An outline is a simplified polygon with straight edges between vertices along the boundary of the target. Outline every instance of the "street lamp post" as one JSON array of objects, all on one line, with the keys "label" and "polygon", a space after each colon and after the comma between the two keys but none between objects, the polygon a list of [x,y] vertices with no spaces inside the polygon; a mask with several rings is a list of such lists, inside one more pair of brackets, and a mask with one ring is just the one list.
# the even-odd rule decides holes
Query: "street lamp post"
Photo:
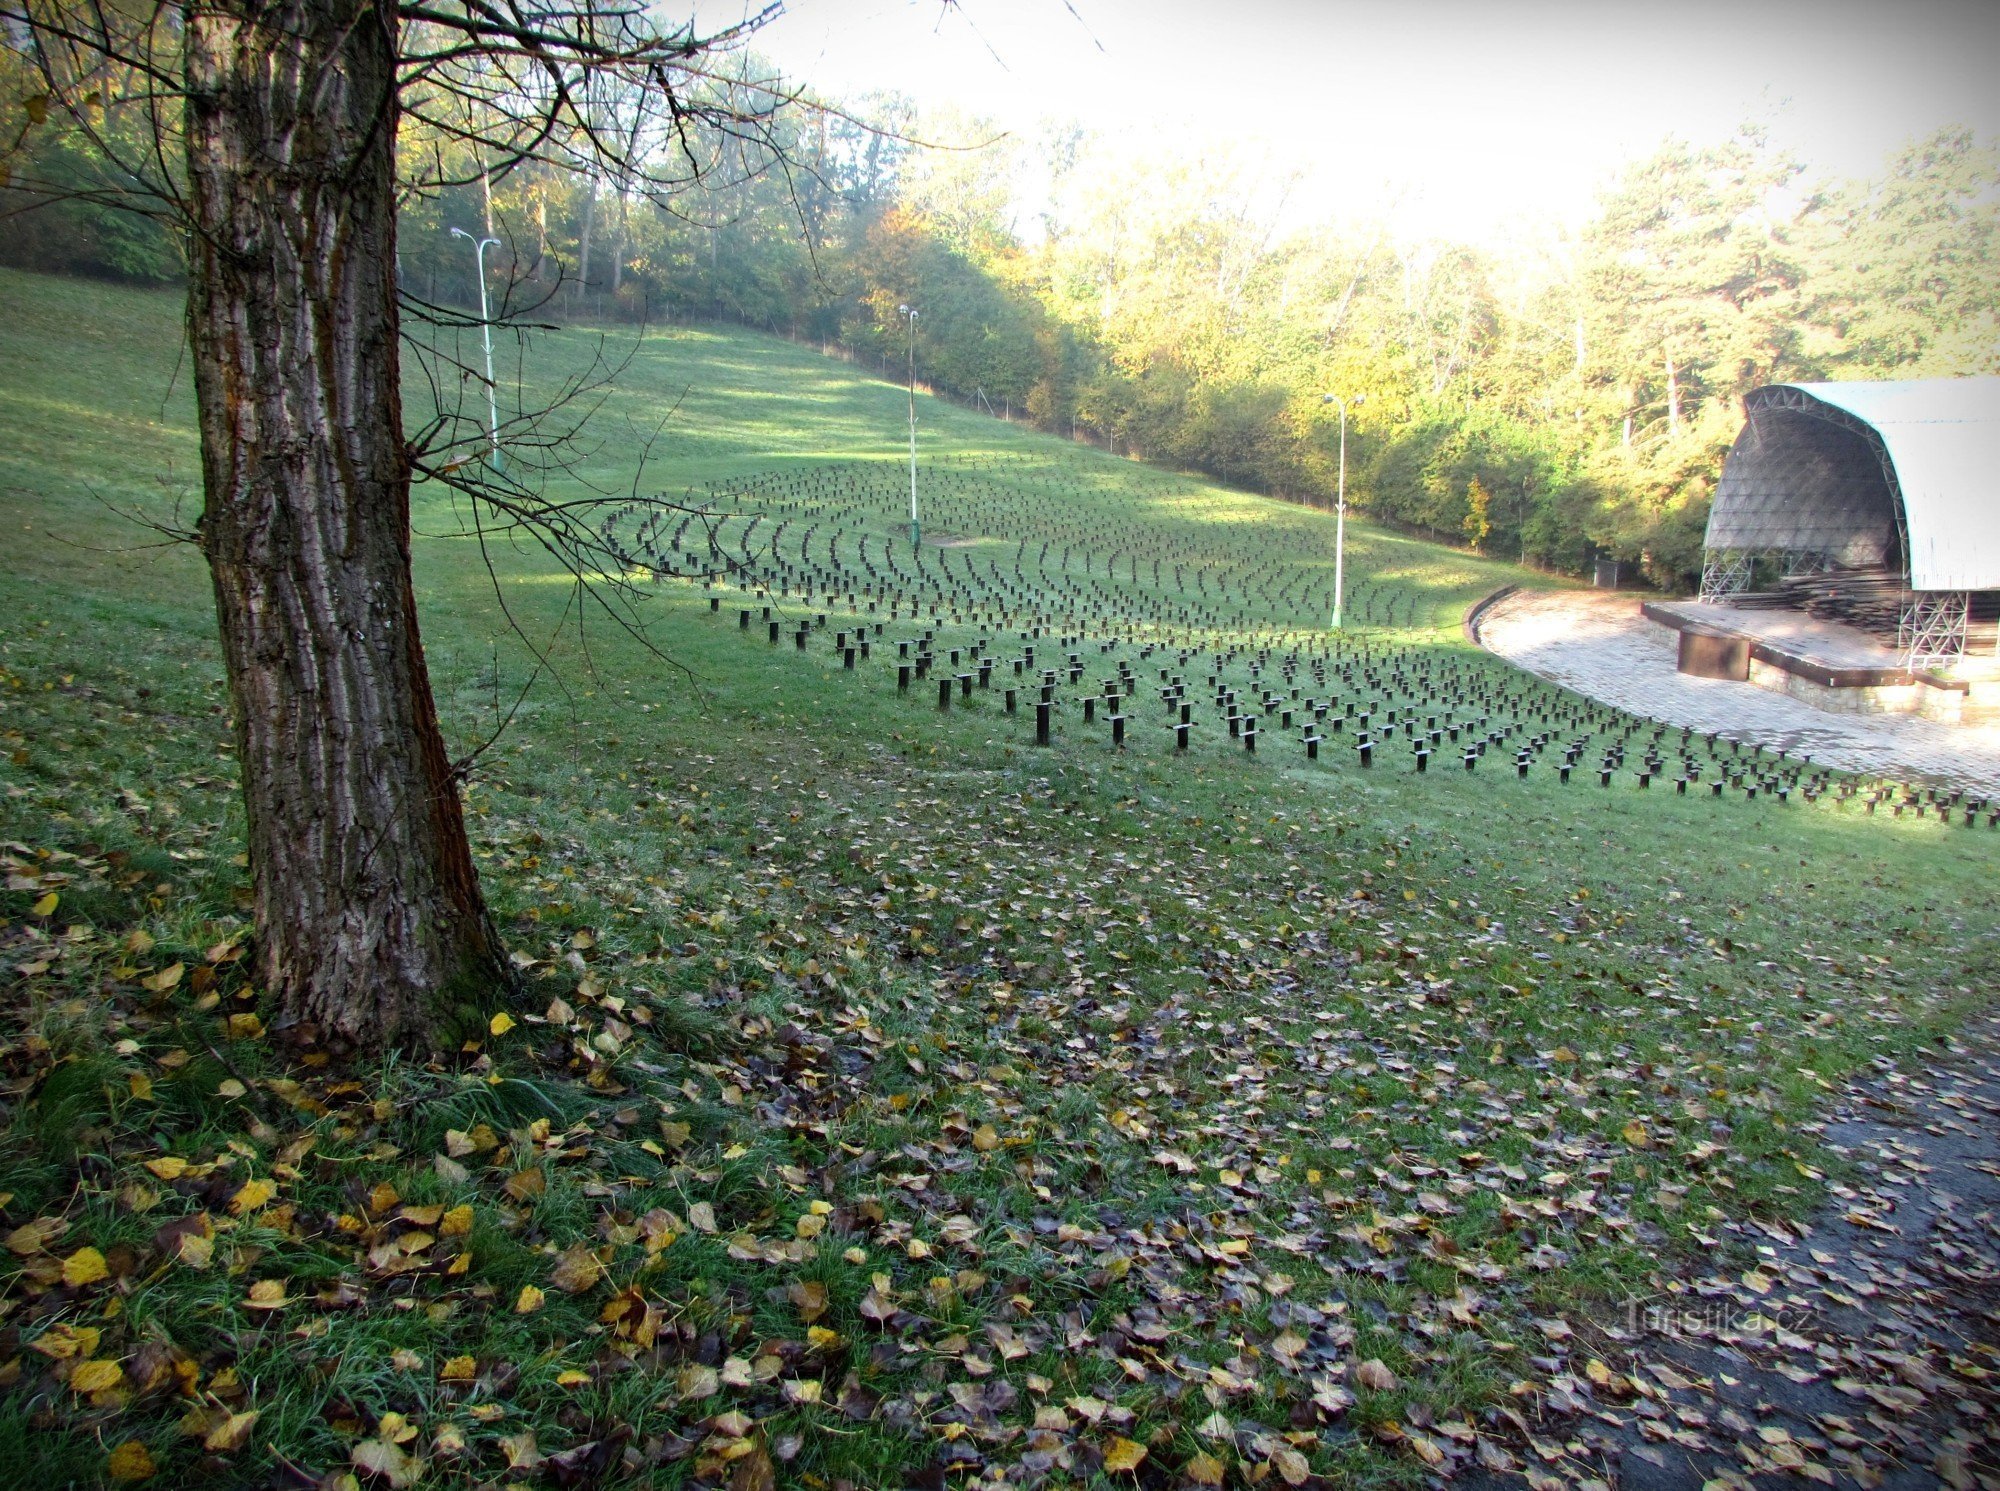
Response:
[{"label": "street lamp post", "polygon": [[477,238],[455,226],[450,228],[451,235],[474,242],[479,287],[487,401],[489,406],[489,435],[493,467],[497,472],[504,468],[498,438],[497,401],[492,361],[492,353],[486,283],[483,262],[484,248],[490,245],[499,246],[500,240],[491,237]]},{"label": "street lamp post", "polygon": [[917,310],[906,304],[900,304],[897,310],[909,319],[909,372],[908,377],[909,423],[910,521],[910,531],[913,550],[920,546],[920,528],[917,500],[917,465],[916,420],[914,397],[914,340],[918,314]]},{"label": "street lamp post", "polygon": [[[1345,466],[1345,434],[1349,401],[1336,394],[1326,394],[1323,402],[1338,404],[1340,411],[1340,426],[1337,489],[1336,562],[1335,586],[1331,623],[1332,630],[1340,630],[1342,626],[1344,569],[1344,527],[1345,511],[1344,488]],[[1365,401],[1365,395],[1356,395],[1352,402],[1357,405]]]}]

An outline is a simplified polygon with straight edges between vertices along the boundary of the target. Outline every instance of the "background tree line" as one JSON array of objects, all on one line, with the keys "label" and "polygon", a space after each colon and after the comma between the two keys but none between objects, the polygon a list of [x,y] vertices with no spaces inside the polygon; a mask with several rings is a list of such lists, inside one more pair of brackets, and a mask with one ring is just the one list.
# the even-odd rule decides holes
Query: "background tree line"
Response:
[{"label": "background tree line", "polygon": [[[1937,376],[2000,371],[2000,157],[1957,129],[1912,146],[1869,182],[1815,183],[1755,130],[1701,146],[1672,141],[1627,169],[1580,232],[1499,248],[1401,237],[1376,220],[1339,221],[1281,233],[1286,182],[1221,149],[1189,152],[1176,140],[1139,162],[1073,127],[999,140],[973,119],[919,116],[904,99],[873,97],[785,116],[780,150],[671,117],[645,90],[604,85],[586,103],[619,161],[668,150],[696,153],[700,186],[668,198],[596,158],[531,159],[486,172],[466,136],[406,117],[401,158],[414,163],[400,206],[398,273],[406,295],[437,304],[476,304],[471,255],[448,227],[484,228],[504,241],[491,287],[541,318],[629,321],[726,319],[805,339],[892,370],[903,367],[908,326],[896,307],[917,305],[917,376],[939,391],[1047,429],[1296,500],[1328,503],[1335,485],[1337,391],[1350,400],[1348,496],[1362,510],[1403,528],[1561,570],[1578,571],[1599,555],[1636,562],[1658,584],[1684,583],[1697,573],[1710,484],[1738,427],[1742,394],[1770,380]],[[122,211],[119,168],[53,120],[31,134],[26,169],[73,188],[65,200],[23,214],[17,189],[0,183],[0,260],[75,273],[166,283],[181,273],[171,228]],[[747,109],[762,95],[750,64],[700,85]],[[99,126],[144,159],[143,113]]]}]

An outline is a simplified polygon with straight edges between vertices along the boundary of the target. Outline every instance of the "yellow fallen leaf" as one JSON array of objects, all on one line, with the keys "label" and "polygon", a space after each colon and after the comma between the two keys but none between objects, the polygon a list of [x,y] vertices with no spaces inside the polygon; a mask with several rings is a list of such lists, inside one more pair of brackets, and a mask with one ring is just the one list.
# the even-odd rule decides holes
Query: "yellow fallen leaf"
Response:
[{"label": "yellow fallen leaf", "polygon": [[164,993],[177,986],[184,975],[185,967],[184,963],[176,962],[165,969],[140,981],[143,987],[154,992]]},{"label": "yellow fallen leaf", "polygon": [[440,1236],[460,1236],[468,1234],[472,1228],[474,1217],[473,1208],[468,1204],[462,1204],[445,1211],[439,1221],[438,1230]]},{"label": "yellow fallen leaf", "polygon": [[228,1037],[232,1040],[255,1040],[264,1033],[260,1018],[253,1012],[232,1013],[228,1018],[227,1026]]},{"label": "yellow fallen leaf", "polygon": [[489,1031],[494,1037],[502,1036],[515,1027],[517,1022],[508,1014],[503,1011],[493,1015],[489,1021]]},{"label": "yellow fallen leaf", "polygon": [[1223,1486],[1226,1475],[1226,1466],[1220,1459],[1204,1451],[1198,1453],[1189,1460],[1184,1468],[1184,1474],[1196,1485],[1212,1487]]},{"label": "yellow fallen leaf", "polygon": [[59,1322],[32,1343],[32,1349],[56,1361],[72,1358],[88,1358],[94,1353],[102,1333],[97,1327],[73,1326],[66,1322]]},{"label": "yellow fallen leaf", "polygon": [[94,1247],[85,1246],[77,1250],[64,1260],[62,1267],[63,1283],[72,1288],[79,1288],[109,1277],[107,1261],[102,1253]]},{"label": "yellow fallen leaf", "polygon": [[52,915],[59,902],[59,896],[57,892],[51,891],[42,896],[33,904],[32,914],[39,918],[46,918]]},{"label": "yellow fallen leaf", "polygon": [[188,1168],[188,1162],[183,1158],[175,1156],[164,1156],[144,1162],[146,1168],[159,1179],[169,1181],[179,1178]]},{"label": "yellow fallen leaf", "polygon": [[24,1258],[48,1251],[50,1245],[67,1230],[67,1225],[60,1217],[42,1217],[30,1221],[12,1230],[3,1241],[9,1251]]},{"label": "yellow fallen leaf", "polygon": [[106,1471],[112,1480],[124,1483],[136,1483],[148,1479],[156,1473],[156,1465],[146,1445],[138,1440],[127,1440],[112,1450],[107,1460]]},{"label": "yellow fallen leaf", "polygon": [[449,1358],[440,1369],[439,1376],[441,1381],[452,1382],[461,1382],[472,1381],[477,1375],[476,1359],[468,1354]]},{"label": "yellow fallen leaf", "polygon": [[1280,1447],[1274,1452],[1271,1462],[1286,1485],[1295,1487],[1303,1485],[1310,1477],[1310,1466],[1305,1456],[1294,1448]]},{"label": "yellow fallen leaf", "polygon": [[424,1463],[410,1456],[400,1445],[387,1438],[378,1438],[357,1443],[350,1452],[351,1463],[359,1469],[383,1480],[395,1491],[415,1485],[423,1477]]},{"label": "yellow fallen leaf", "polygon": [[591,1379],[588,1373],[575,1369],[566,1369],[558,1374],[556,1381],[557,1386],[565,1388],[574,1388],[588,1385]]},{"label": "yellow fallen leaf", "polygon": [[252,1284],[245,1302],[245,1308],[256,1310],[274,1310],[283,1308],[290,1303],[281,1280],[265,1279]]},{"label": "yellow fallen leaf", "polygon": [[1633,1147],[1642,1149],[1650,1147],[1651,1139],[1648,1129],[1642,1122],[1632,1121],[1623,1126],[1621,1133],[1626,1142]]},{"label": "yellow fallen leaf", "polygon": [[1135,1471],[1148,1455],[1147,1447],[1127,1438],[1116,1436],[1106,1448],[1102,1468],[1109,1473],[1123,1473]]},{"label": "yellow fallen leaf", "polygon": [[229,1203],[231,1215],[242,1216],[267,1204],[277,1196],[277,1186],[268,1179],[261,1178],[248,1181],[233,1195]]},{"label": "yellow fallen leaf", "polygon": [[71,1375],[69,1385],[74,1392],[80,1394],[97,1393],[116,1386],[124,1378],[123,1370],[118,1362],[106,1359],[93,1359],[78,1363]]},{"label": "yellow fallen leaf", "polygon": [[246,1442],[260,1414],[257,1409],[235,1413],[209,1431],[203,1440],[204,1448],[216,1453],[229,1453],[241,1449]]},{"label": "yellow fallen leaf", "polygon": [[545,1293],[539,1288],[531,1284],[522,1286],[514,1308],[517,1314],[530,1314],[542,1308],[545,1300]]},{"label": "yellow fallen leaf", "polygon": [[527,1429],[515,1434],[500,1437],[499,1443],[511,1469],[527,1472],[539,1466],[544,1458],[540,1452],[534,1431]]}]

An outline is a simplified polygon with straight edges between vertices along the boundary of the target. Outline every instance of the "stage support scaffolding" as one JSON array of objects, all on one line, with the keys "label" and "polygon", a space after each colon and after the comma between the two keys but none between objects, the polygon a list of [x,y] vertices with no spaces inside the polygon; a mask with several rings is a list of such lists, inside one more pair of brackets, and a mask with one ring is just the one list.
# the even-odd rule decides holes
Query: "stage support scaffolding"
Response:
[{"label": "stage support scaffolding", "polygon": [[1968,593],[1963,591],[1913,591],[1905,605],[1898,635],[1898,647],[1906,652],[1910,669],[1928,669],[1957,664],[1965,655],[1969,600]]}]

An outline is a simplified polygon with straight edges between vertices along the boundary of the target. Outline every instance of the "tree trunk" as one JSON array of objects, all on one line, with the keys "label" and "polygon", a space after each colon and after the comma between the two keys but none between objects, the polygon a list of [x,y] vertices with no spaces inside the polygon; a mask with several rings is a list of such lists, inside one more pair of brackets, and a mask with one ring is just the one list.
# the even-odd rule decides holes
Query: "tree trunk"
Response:
[{"label": "tree trunk", "polygon": [[397,23],[394,0],[201,0],[186,11],[187,151],[191,210],[189,317],[204,472],[203,547],[212,571],[246,800],[259,981],[293,1037],[343,1050],[436,1044],[510,982],[502,948],[481,894],[419,638],[409,550],[410,469],[400,411],[397,301],[393,281]]}]

